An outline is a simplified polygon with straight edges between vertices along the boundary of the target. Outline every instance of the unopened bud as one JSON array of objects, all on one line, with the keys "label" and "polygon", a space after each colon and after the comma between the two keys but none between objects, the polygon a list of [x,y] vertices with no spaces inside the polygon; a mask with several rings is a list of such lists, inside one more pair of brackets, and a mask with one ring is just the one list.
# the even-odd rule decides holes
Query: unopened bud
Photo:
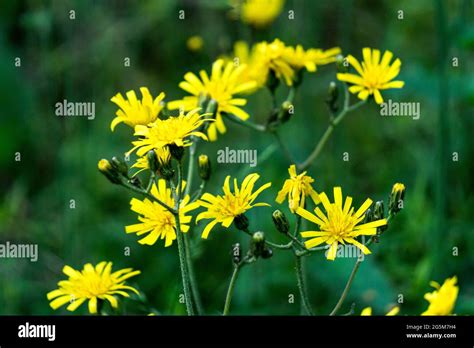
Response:
[{"label": "unopened bud", "polygon": [[263,251],[261,255],[262,258],[267,259],[272,257],[273,255],[273,250],[271,248],[267,247],[263,250]]},{"label": "unopened bud", "polygon": [[345,59],[342,55],[338,55],[336,58],[336,64],[338,72],[343,73],[347,72],[347,67],[345,64]]},{"label": "unopened bud", "polygon": [[394,214],[398,213],[403,207],[405,191],[405,185],[401,183],[397,183],[393,185],[392,191],[390,197],[389,207],[389,211]]},{"label": "unopened bud", "polygon": [[255,232],[252,236],[250,252],[256,257],[262,256],[264,252],[265,248],[265,237],[263,232],[259,231]]},{"label": "unopened bud", "polygon": [[198,169],[199,175],[202,180],[206,181],[210,178],[211,172],[211,165],[209,159],[207,155],[200,155],[198,158]]},{"label": "unopened bud", "polygon": [[147,157],[148,165],[151,171],[155,173],[158,171],[159,165],[158,158],[156,153],[154,150],[150,150],[149,152],[148,150]]},{"label": "unopened bud", "polygon": [[294,112],[294,107],[292,103],[290,101],[286,100],[281,105],[281,107],[278,113],[277,119],[282,123],[283,123],[289,120],[289,119]]},{"label": "unopened bud", "polygon": [[373,219],[372,221],[383,219],[385,214],[384,207],[384,202],[382,201],[377,201],[374,206]]},{"label": "unopened bud", "polygon": [[121,182],[117,170],[113,167],[109,161],[105,159],[101,159],[98,163],[98,168],[101,173],[105,176],[106,176],[108,180],[115,184],[120,184]]},{"label": "unopened bud", "polygon": [[331,81],[328,88],[328,95],[326,101],[326,102],[331,112],[333,113],[337,112],[338,108],[337,105],[338,95],[338,91],[337,84],[333,81]]},{"label": "unopened bud", "polygon": [[128,177],[128,167],[126,163],[122,160],[121,160],[114,156],[111,160],[111,164],[112,166],[117,172],[126,177]]},{"label": "unopened bud", "polygon": [[290,226],[289,227],[289,222],[287,218],[284,213],[279,210],[275,210],[272,215],[272,219],[274,224],[276,228],[279,232],[284,234],[288,234]]}]

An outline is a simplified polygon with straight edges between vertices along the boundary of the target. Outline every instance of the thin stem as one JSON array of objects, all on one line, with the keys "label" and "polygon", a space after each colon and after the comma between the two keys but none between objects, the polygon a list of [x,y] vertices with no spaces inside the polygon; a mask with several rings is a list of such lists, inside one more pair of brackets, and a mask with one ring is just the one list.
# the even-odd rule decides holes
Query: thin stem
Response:
[{"label": "thin stem", "polygon": [[178,212],[175,214],[177,239],[179,258],[182,278],[187,314],[190,315],[194,315],[193,301],[191,292],[188,266],[186,258],[186,254],[183,235],[181,231],[180,223],[180,219],[179,208],[181,200],[182,176],[182,165],[181,161],[178,161],[178,179],[177,188],[175,194],[175,210]]},{"label": "thin stem", "polygon": [[122,185],[130,190],[143,195],[151,200],[156,202],[166,209],[174,215],[176,215],[176,210],[171,207],[170,207],[166,204],[157,198],[153,195],[144,190],[132,185],[124,181],[122,181]]},{"label": "thin stem", "polygon": [[231,114],[225,114],[226,117],[233,122],[244,126],[257,131],[262,132],[266,132],[266,130],[267,130],[265,126],[253,123],[249,121],[244,121],[235,116]]},{"label": "thin stem", "polygon": [[205,188],[207,181],[205,181],[203,180],[200,185],[198,189],[193,195],[191,199],[191,202],[193,202],[197,200],[201,195],[203,191]]},{"label": "thin stem", "polygon": [[[265,239],[265,244],[267,244],[267,245],[277,249],[291,249],[293,244],[293,241],[288,242],[290,243],[284,244],[277,244],[269,241]],[[252,234],[247,228],[246,230],[242,230],[246,233],[251,236],[252,236]]]},{"label": "thin stem", "polygon": [[308,298],[307,291],[306,283],[305,281],[303,272],[302,267],[301,257],[297,256],[295,256],[295,266],[297,281],[297,283],[301,298],[303,306],[304,309],[307,315],[313,315],[313,312]]},{"label": "thin stem", "polygon": [[155,181],[155,173],[152,171],[150,176],[148,184],[146,190],[147,193],[149,193],[153,184]]},{"label": "thin stem", "polygon": [[330,314],[330,316],[334,316],[340,308],[342,305],[349,291],[355,276],[363,260],[362,258],[359,258],[356,262],[350,275],[343,292],[336,305]]},{"label": "thin stem", "polygon": [[236,281],[241,267],[242,265],[242,261],[234,266],[234,268],[228,288],[225,301],[223,313],[224,316],[229,314],[230,306],[235,286]]}]

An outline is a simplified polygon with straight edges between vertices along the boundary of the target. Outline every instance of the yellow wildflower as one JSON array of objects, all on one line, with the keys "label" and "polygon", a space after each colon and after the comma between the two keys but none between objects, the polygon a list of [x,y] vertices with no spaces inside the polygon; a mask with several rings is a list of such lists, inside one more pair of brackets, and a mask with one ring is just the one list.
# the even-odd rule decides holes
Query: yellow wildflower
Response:
[{"label": "yellow wildflower", "polygon": [[257,86],[255,81],[241,82],[240,77],[246,67],[241,64],[236,67],[231,61],[224,64],[224,60],[219,59],[213,63],[211,77],[203,70],[200,71],[200,78],[191,72],[185,73],[184,80],[179,84],[180,88],[193,95],[187,96],[180,100],[173,101],[168,103],[168,109],[182,109],[186,111],[198,107],[199,100],[201,96],[206,96],[216,101],[217,107],[215,122],[209,125],[208,130],[209,141],[215,141],[217,138],[217,132],[224,134],[226,129],[221,113],[227,113],[232,114],[245,121],[249,118],[249,114],[239,107],[246,105],[247,99],[233,97],[237,94],[242,94],[254,90]]},{"label": "yellow wildflower", "polygon": [[293,84],[294,71],[289,62],[285,58],[284,54],[285,54],[286,47],[284,43],[277,38],[273,42],[269,43],[265,41],[258,43],[255,47],[255,63],[260,69],[266,80],[271,69],[274,72],[276,77],[284,80],[289,87]]},{"label": "yellow wildflower", "polygon": [[321,201],[320,200],[318,195],[311,185],[314,181],[314,179],[306,175],[306,171],[298,175],[296,172],[296,167],[294,164],[289,167],[288,171],[290,176],[290,179],[285,180],[283,187],[277,194],[276,202],[280,204],[285,200],[286,196],[288,196],[289,207],[292,213],[296,212],[297,208],[300,207],[304,208],[305,204],[305,197],[310,196],[314,203],[317,204]]},{"label": "yellow wildflower", "polygon": [[118,302],[115,295],[120,295],[125,297],[129,297],[128,291],[139,293],[135,288],[125,285],[125,280],[141,273],[139,270],[134,271],[130,268],[122,269],[112,273],[112,262],[104,262],[97,263],[95,267],[89,263],[85,264],[82,271],[78,271],[67,265],[63,269],[63,273],[67,275],[69,278],[58,283],[59,288],[48,293],[46,298],[50,301],[50,305],[54,310],[68,303],[66,310],[73,311],[88,299],[88,306],[89,312],[93,314],[97,313],[98,300],[107,300],[113,308],[118,308]]},{"label": "yellow wildflower", "polygon": [[[397,305],[390,310],[390,311],[385,314],[385,316],[395,316],[399,313],[400,309]],[[363,309],[361,313],[361,316],[372,316],[372,309],[371,307],[367,307]]]},{"label": "yellow wildflower", "polygon": [[392,81],[400,72],[401,61],[397,58],[391,65],[390,62],[394,54],[389,51],[385,51],[381,60],[380,59],[381,53],[378,49],[363,48],[362,52],[364,61],[360,64],[351,54],[347,58],[349,64],[353,66],[359,75],[348,73],[338,73],[337,78],[341,81],[347,82],[353,84],[349,89],[350,92],[357,95],[359,99],[366,100],[369,95],[373,95],[377,104],[383,103],[383,99],[380,90],[395,88],[401,88],[405,85],[403,81]]},{"label": "yellow wildflower", "polygon": [[[169,211],[161,205],[147,198],[140,200],[133,198],[130,202],[131,210],[139,214],[138,220],[142,223],[126,226],[125,229],[126,233],[135,233],[139,236],[145,234],[149,234],[137,242],[141,244],[152,245],[159,239],[165,239],[165,247],[171,246],[176,237],[176,223],[175,216]],[[200,205],[196,202],[189,204],[190,198],[187,194],[182,200],[179,207],[180,221],[180,228],[183,233],[188,232],[190,222],[192,217],[186,214],[195,209]],[[166,187],[166,181],[163,179],[159,179],[158,186],[154,183],[150,192],[155,197],[170,207],[174,207],[175,203],[171,189]],[[182,188],[184,191],[185,183],[183,180]]]},{"label": "yellow wildflower", "polygon": [[194,136],[207,140],[206,135],[198,130],[202,125],[211,119],[206,118],[207,114],[200,115],[198,112],[201,108],[195,108],[186,114],[182,113],[178,116],[169,118],[164,120],[158,119],[147,126],[140,125],[136,126],[134,135],[141,138],[131,143],[135,146],[127,153],[129,154],[137,149],[137,156],[144,156],[148,151],[153,149],[158,150],[167,145],[175,145],[181,147],[191,146],[192,142],[188,138]]},{"label": "yellow wildflower", "polygon": [[433,315],[448,315],[452,314],[457,299],[459,288],[456,284],[457,282],[457,278],[455,275],[454,277],[446,279],[442,285],[434,281],[430,282],[430,285],[436,289],[433,292],[424,294],[424,298],[430,303],[428,309],[420,315],[426,316]]},{"label": "yellow wildflower", "polygon": [[236,179],[234,179],[234,192],[231,192],[230,185],[230,176],[226,177],[223,187],[224,196],[215,196],[206,192],[199,201],[199,204],[208,210],[201,213],[197,216],[196,223],[202,219],[213,219],[205,228],[202,234],[202,238],[207,239],[211,230],[217,223],[221,223],[223,227],[227,228],[233,223],[234,219],[254,207],[261,206],[269,206],[269,204],[263,203],[253,203],[261,192],[271,186],[271,183],[267,183],[260,187],[256,191],[252,192],[255,184],[259,177],[255,172],[247,176],[243,181],[240,190]]},{"label": "yellow wildflower", "polygon": [[273,22],[276,18],[282,12],[284,5],[285,0],[245,0],[242,4],[240,9],[240,13],[242,21],[257,28],[262,28],[267,26]]},{"label": "yellow wildflower", "polygon": [[312,72],[316,71],[318,65],[325,65],[330,63],[335,62],[337,56],[341,51],[339,47],[335,47],[327,50],[315,49],[312,48],[305,51],[301,45],[297,45],[296,47],[289,46],[285,48],[284,53],[284,58],[290,65],[296,69],[306,68],[307,71]]},{"label": "yellow wildflower", "polygon": [[370,250],[363,244],[354,239],[362,235],[376,235],[377,231],[377,227],[383,226],[387,224],[387,219],[382,219],[359,225],[364,218],[364,214],[372,203],[372,199],[367,199],[355,213],[352,206],[352,197],[346,197],[344,205],[341,187],[334,187],[334,203],[330,203],[329,199],[325,193],[320,193],[319,197],[326,211],[326,216],[318,206],[314,211],[316,215],[313,214],[301,207],[297,209],[296,213],[306,219],[320,226],[320,231],[311,231],[301,232],[301,236],[305,238],[312,238],[305,242],[305,246],[309,249],[324,243],[330,246],[326,257],[329,260],[334,260],[337,252],[338,244],[352,244],[361,249],[364,254],[371,254]]},{"label": "yellow wildflower", "polygon": [[147,125],[156,120],[164,105],[162,102],[165,96],[163,92],[158,95],[155,99],[153,99],[147,87],[141,87],[140,89],[142,96],[142,101],[138,100],[134,91],[131,90],[126,93],[127,100],[119,93],[112,97],[111,101],[118,105],[120,109],[116,113],[117,117],[113,119],[110,125],[112,132],[118,124],[122,122],[133,128],[137,125]]}]

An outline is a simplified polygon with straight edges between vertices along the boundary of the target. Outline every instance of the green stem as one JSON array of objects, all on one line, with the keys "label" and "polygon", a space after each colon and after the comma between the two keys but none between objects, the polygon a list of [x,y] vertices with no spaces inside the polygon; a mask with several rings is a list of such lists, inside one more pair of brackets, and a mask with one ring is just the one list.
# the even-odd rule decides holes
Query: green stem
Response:
[{"label": "green stem", "polygon": [[331,311],[330,316],[334,316],[340,308],[342,305],[351,287],[352,283],[359,268],[361,264],[363,259],[359,258],[356,262],[348,280],[342,294],[333,310]]},{"label": "green stem", "polygon": [[301,257],[297,256],[295,256],[295,267],[297,280],[297,284],[301,298],[303,306],[304,309],[307,315],[313,315],[313,312],[308,298],[307,291],[306,283],[305,281],[303,272],[302,267]]},{"label": "green stem", "polygon": [[[267,244],[267,245],[277,249],[291,249],[293,245],[293,241],[288,242],[290,243],[284,244],[277,244],[269,241],[265,239],[265,244]],[[251,236],[252,236],[252,233],[247,229],[248,230],[243,230],[245,233]]]},{"label": "green stem", "polygon": [[174,215],[176,215],[176,210],[170,207],[166,204],[157,198],[153,195],[144,190],[132,185],[124,181],[123,180],[122,185],[130,190],[140,194],[156,202],[166,209]]},{"label": "green stem", "polygon": [[223,313],[224,316],[229,314],[230,306],[235,286],[235,285],[242,263],[238,263],[238,264],[234,266],[234,268],[228,288],[225,301]]},{"label": "green stem", "polygon": [[190,284],[190,280],[185,248],[184,240],[180,225],[180,219],[179,208],[181,200],[182,178],[182,165],[181,161],[178,161],[178,181],[177,188],[175,193],[176,199],[175,206],[175,210],[178,212],[175,214],[176,224],[176,229],[178,249],[180,265],[181,272],[186,306],[187,314],[190,315],[194,315],[194,310]]},{"label": "green stem", "polygon": [[267,130],[265,126],[253,123],[249,121],[244,121],[231,114],[225,114],[226,117],[233,122],[249,128],[260,132],[266,132],[266,130]]}]

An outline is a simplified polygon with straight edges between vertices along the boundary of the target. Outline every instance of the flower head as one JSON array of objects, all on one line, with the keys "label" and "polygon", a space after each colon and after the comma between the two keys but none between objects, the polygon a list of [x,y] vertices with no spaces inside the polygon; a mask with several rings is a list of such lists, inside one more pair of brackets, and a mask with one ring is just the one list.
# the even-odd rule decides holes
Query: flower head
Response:
[{"label": "flower head", "polygon": [[398,75],[400,70],[401,62],[398,58],[390,64],[393,54],[391,51],[385,51],[381,60],[381,53],[378,49],[363,48],[362,52],[364,61],[360,64],[352,55],[347,56],[348,63],[354,67],[358,74],[346,73],[338,73],[337,78],[341,81],[347,82],[353,84],[349,89],[350,92],[357,95],[359,99],[366,100],[369,95],[373,95],[377,104],[383,103],[383,99],[380,91],[392,88],[401,88],[405,85],[403,81],[391,81]]},{"label": "flower head", "polygon": [[267,26],[273,22],[276,18],[282,12],[284,5],[285,0],[246,0],[241,4],[240,13],[242,21],[257,28],[262,28]]},{"label": "flower head", "polygon": [[133,128],[137,125],[147,125],[150,123],[155,121],[163,108],[162,102],[165,96],[163,92],[158,95],[155,99],[153,99],[147,87],[141,87],[140,89],[142,96],[142,101],[138,100],[134,91],[132,89],[126,93],[127,99],[124,99],[120,92],[110,99],[120,108],[116,113],[117,117],[113,119],[110,125],[112,132],[118,124],[122,122]]},{"label": "flower head", "polygon": [[329,199],[325,193],[320,193],[319,197],[327,214],[325,215],[318,206],[314,211],[316,215],[309,212],[301,207],[297,209],[296,213],[306,219],[320,226],[320,231],[311,231],[301,232],[301,236],[305,238],[312,238],[305,242],[305,246],[309,249],[321,244],[325,243],[330,246],[326,257],[330,260],[334,260],[337,252],[338,244],[352,244],[361,249],[364,254],[370,254],[370,250],[363,244],[356,240],[357,237],[363,235],[376,235],[377,231],[377,227],[383,226],[387,224],[387,219],[382,219],[363,224],[358,225],[365,218],[364,214],[372,203],[372,199],[367,199],[355,213],[352,204],[352,197],[347,196],[343,205],[343,200],[342,191],[340,187],[334,187],[334,203],[330,203]]},{"label": "flower head", "polygon": [[314,179],[306,175],[306,171],[298,175],[296,172],[296,165],[291,165],[288,170],[290,177],[290,179],[285,180],[283,187],[278,193],[276,200],[276,202],[280,204],[288,197],[289,207],[292,213],[296,212],[297,208],[300,207],[304,208],[305,204],[305,197],[310,196],[314,203],[317,204],[321,201],[320,200],[318,195],[311,185],[314,181]]},{"label": "flower head", "polygon": [[297,45],[296,47],[287,46],[284,52],[284,58],[288,61],[290,65],[296,69],[306,68],[307,71],[312,72],[316,71],[318,65],[325,65],[330,63],[335,62],[337,56],[341,51],[339,47],[332,48],[327,50],[316,49],[312,48],[305,51],[301,45]]},{"label": "flower head", "polygon": [[[148,235],[138,241],[140,244],[153,245],[159,239],[165,239],[165,247],[171,246],[176,237],[176,220],[174,215],[164,207],[158,203],[147,198],[140,200],[133,198],[130,202],[131,210],[139,214],[138,219],[141,223],[127,226],[125,228],[126,233],[135,233],[139,236],[146,234]],[[192,217],[186,214],[200,206],[195,202],[189,204],[190,198],[187,194],[181,201],[179,209],[180,227],[182,232],[186,233],[189,229],[189,224]],[[150,193],[162,202],[173,208],[175,204],[171,189],[166,187],[166,181],[159,178],[158,185],[154,184],[151,189]],[[185,183],[183,180],[182,188],[184,191]]]},{"label": "flower head", "polygon": [[430,285],[436,289],[433,292],[424,294],[424,298],[430,303],[428,309],[420,315],[426,316],[431,315],[448,315],[452,314],[457,299],[459,288],[456,283],[457,283],[457,278],[455,275],[454,277],[446,279],[442,285],[434,281],[430,282]]},{"label": "flower head", "polygon": [[284,80],[287,85],[289,86],[293,85],[294,71],[287,59],[285,57],[285,53],[286,47],[284,43],[276,38],[273,42],[269,43],[265,41],[258,43],[255,47],[255,65],[259,67],[264,75],[266,80],[270,71],[273,71],[276,77]]},{"label": "flower head", "polygon": [[158,119],[147,126],[139,125],[136,126],[134,135],[142,138],[131,143],[135,146],[127,153],[129,154],[137,149],[137,156],[142,156],[152,149],[158,150],[167,145],[175,145],[179,147],[184,147],[189,146],[193,143],[189,139],[192,135],[207,140],[206,135],[198,130],[202,125],[211,119],[206,118],[207,114],[198,114],[199,108],[195,108],[186,114],[182,113],[178,116],[169,118],[164,120]]},{"label": "flower head", "polygon": [[[390,310],[390,311],[385,314],[385,316],[395,316],[399,313],[400,309],[397,305]],[[363,309],[360,315],[363,316],[372,316],[372,309],[371,307],[367,307]]]},{"label": "flower head", "polygon": [[243,120],[248,120],[249,114],[239,107],[246,105],[247,100],[242,98],[236,98],[235,95],[249,92],[255,89],[257,85],[255,81],[250,81],[242,82],[240,77],[246,68],[243,64],[236,67],[231,61],[224,64],[224,60],[219,59],[213,63],[211,76],[201,69],[199,78],[194,74],[190,72],[186,73],[183,81],[179,84],[180,88],[193,95],[187,96],[180,100],[173,101],[168,103],[168,108],[172,110],[177,109],[190,110],[199,106],[199,99],[204,96],[214,100],[217,104],[217,110],[214,123],[210,124],[208,128],[208,134],[210,142],[217,140],[217,132],[223,134],[227,131],[221,114],[222,112],[232,114]]},{"label": "flower head", "polygon": [[50,301],[50,305],[54,310],[68,303],[67,310],[72,311],[76,310],[81,304],[88,300],[88,306],[89,312],[93,314],[97,313],[98,300],[107,300],[113,308],[118,308],[118,302],[115,295],[121,295],[125,297],[129,297],[128,291],[139,293],[135,288],[125,285],[125,280],[141,273],[139,270],[134,271],[130,268],[122,269],[112,273],[112,262],[104,262],[97,263],[95,267],[89,263],[85,264],[82,271],[78,271],[67,265],[63,269],[63,273],[67,275],[69,278],[58,283],[59,288],[48,293],[46,298]]},{"label": "flower head", "polygon": [[256,206],[269,206],[269,204],[263,203],[253,203],[261,192],[271,186],[271,183],[267,183],[262,186],[253,192],[254,186],[259,177],[256,173],[248,175],[243,181],[241,187],[238,186],[237,179],[234,179],[234,189],[232,193],[230,186],[230,176],[226,177],[223,187],[223,196],[217,196],[207,193],[204,194],[199,201],[199,204],[208,210],[201,213],[197,216],[196,223],[202,219],[213,219],[205,228],[202,234],[202,238],[207,239],[212,228],[218,223],[227,228],[234,222],[234,219],[242,215],[247,211]]}]

